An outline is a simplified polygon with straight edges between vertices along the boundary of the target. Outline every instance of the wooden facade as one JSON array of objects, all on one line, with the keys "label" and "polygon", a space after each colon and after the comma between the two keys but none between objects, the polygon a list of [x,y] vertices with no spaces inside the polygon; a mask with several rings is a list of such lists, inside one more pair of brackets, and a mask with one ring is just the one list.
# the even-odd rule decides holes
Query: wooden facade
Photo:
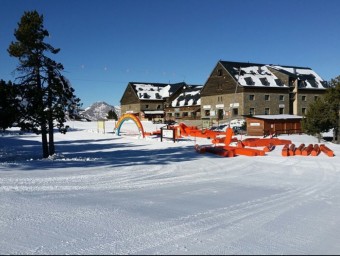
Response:
[{"label": "wooden facade", "polygon": [[302,117],[293,115],[261,115],[257,116],[250,116],[246,117],[247,135],[252,136],[262,136],[269,135],[290,134],[301,133],[301,123]]}]

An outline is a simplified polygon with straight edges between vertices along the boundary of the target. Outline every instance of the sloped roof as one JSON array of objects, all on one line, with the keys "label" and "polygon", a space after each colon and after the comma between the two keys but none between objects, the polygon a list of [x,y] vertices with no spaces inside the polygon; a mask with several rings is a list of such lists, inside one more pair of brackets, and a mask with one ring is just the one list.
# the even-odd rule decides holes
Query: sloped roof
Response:
[{"label": "sloped roof", "polygon": [[298,83],[300,88],[312,88],[323,89],[327,88],[327,83],[314,71],[310,68],[306,67],[286,66],[268,64],[250,63],[238,62],[220,61],[221,65],[228,71],[241,86],[253,86],[260,87],[258,86],[271,87],[286,87],[290,86],[286,84],[275,75],[270,69],[271,68],[278,71],[291,77],[297,78],[300,82]]},{"label": "sloped roof", "polygon": [[173,107],[180,106],[193,106],[200,105],[201,103],[200,92],[203,87],[202,85],[187,85],[183,90],[178,97],[177,97],[171,102],[171,106]]},{"label": "sloped roof", "polygon": [[185,85],[187,84],[183,83],[170,84],[160,83],[153,83],[135,82],[131,82],[128,84],[130,84],[136,93],[137,97],[141,100],[164,100],[164,98],[168,97]]}]

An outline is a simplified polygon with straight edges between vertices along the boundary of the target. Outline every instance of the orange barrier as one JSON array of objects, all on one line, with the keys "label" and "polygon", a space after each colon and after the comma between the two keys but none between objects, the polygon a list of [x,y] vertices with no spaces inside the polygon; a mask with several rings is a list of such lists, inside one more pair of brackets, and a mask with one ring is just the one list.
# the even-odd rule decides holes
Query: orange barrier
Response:
[{"label": "orange barrier", "polygon": [[180,131],[182,136],[190,136],[194,137],[211,138],[216,139],[216,136],[223,134],[223,135],[227,134],[225,132],[213,131],[208,129],[202,130],[198,129],[197,126],[188,126],[183,123],[180,123],[179,125]]},{"label": "orange barrier", "polygon": [[159,130],[151,132],[144,132],[145,136],[157,135],[161,135],[161,131]]},{"label": "orange barrier", "polygon": [[229,146],[225,146],[224,148],[229,150],[233,149],[236,155],[254,156],[263,156],[265,155],[265,151],[256,149],[246,148],[240,148]]},{"label": "orange barrier", "polygon": [[296,147],[295,154],[296,155],[302,155],[302,152],[305,147],[305,144],[304,143],[300,144],[300,145],[297,149]]},{"label": "orange barrier", "polygon": [[282,149],[282,156],[286,156],[285,157],[289,156],[289,144],[285,144],[283,148]]},{"label": "orange barrier", "polygon": [[[214,144],[218,144],[223,143],[224,145],[225,141],[225,137],[217,137],[213,139],[212,138],[212,143]],[[238,139],[236,138],[231,138],[231,142],[238,142]]]},{"label": "orange barrier", "polygon": [[308,146],[303,149],[302,154],[304,156],[308,156],[310,154],[314,147],[313,148],[313,144],[309,144]]},{"label": "orange barrier", "polygon": [[[202,148],[197,145],[196,151],[200,153],[208,152],[216,154],[222,156],[227,157],[225,156],[231,157],[236,155],[255,156],[264,156],[266,152],[272,151],[276,145],[285,145],[282,149],[282,156],[288,156],[301,155],[306,156],[310,155],[315,156],[319,155],[321,151],[322,151],[329,156],[334,156],[334,152],[325,146],[326,145],[310,144],[306,147],[303,142],[298,148],[289,140],[274,138],[248,138],[244,140],[240,141],[232,137],[234,134],[232,128],[227,128],[226,132],[219,132],[208,130],[202,131],[198,130],[196,126],[189,127],[183,124],[180,124],[181,130],[187,136],[192,136],[209,138],[213,138],[211,142],[215,144],[219,143],[223,143],[226,145],[224,147],[220,146],[210,147],[212,146]],[[259,149],[245,148],[246,146],[251,147],[256,147],[265,146],[262,150]],[[237,142],[237,146],[231,146],[230,143],[233,142]],[[225,134],[225,137],[216,137],[221,134]]]},{"label": "orange barrier", "polygon": [[318,144],[315,144],[311,152],[312,157],[313,156],[317,156],[320,152],[320,148]]},{"label": "orange barrier", "polygon": [[207,153],[205,152],[211,153],[224,157],[234,157],[235,155],[235,153],[233,149],[226,150],[221,146],[215,146],[217,147],[210,146],[200,147],[200,146],[196,144],[195,146],[195,150],[199,153]]},{"label": "orange barrier", "polygon": [[323,144],[320,145],[320,150],[324,153],[330,157],[334,157],[334,152],[325,145]]},{"label": "orange barrier", "polygon": [[289,153],[288,151],[289,155],[290,156],[294,156],[295,152],[295,144],[291,144],[289,147]]},{"label": "orange barrier", "polygon": [[242,141],[245,146],[253,147],[266,146],[271,145],[269,144],[276,145],[282,145],[289,144],[293,143],[289,140],[274,138],[249,138]]}]

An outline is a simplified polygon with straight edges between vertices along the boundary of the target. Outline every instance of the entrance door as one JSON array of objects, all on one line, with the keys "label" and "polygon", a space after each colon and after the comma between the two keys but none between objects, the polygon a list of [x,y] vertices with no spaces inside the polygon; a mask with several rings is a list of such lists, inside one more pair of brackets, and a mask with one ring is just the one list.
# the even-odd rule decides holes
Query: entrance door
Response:
[{"label": "entrance door", "polygon": [[223,119],[223,111],[224,113],[223,109],[218,109],[218,119],[221,120]]}]

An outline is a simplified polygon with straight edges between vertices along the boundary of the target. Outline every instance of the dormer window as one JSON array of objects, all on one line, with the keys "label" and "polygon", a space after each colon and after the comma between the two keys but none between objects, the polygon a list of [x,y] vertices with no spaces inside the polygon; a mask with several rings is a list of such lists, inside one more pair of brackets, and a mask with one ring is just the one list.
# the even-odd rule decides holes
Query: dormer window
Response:
[{"label": "dormer window", "polygon": [[262,77],[264,78],[259,78],[262,84],[263,85],[268,86],[269,84],[269,83],[266,77]]},{"label": "dormer window", "polygon": [[279,79],[274,79],[275,83],[279,86],[283,86],[283,84],[281,80]]},{"label": "dormer window", "polygon": [[254,85],[255,84],[251,77],[245,77],[244,80],[245,80],[247,85]]}]

